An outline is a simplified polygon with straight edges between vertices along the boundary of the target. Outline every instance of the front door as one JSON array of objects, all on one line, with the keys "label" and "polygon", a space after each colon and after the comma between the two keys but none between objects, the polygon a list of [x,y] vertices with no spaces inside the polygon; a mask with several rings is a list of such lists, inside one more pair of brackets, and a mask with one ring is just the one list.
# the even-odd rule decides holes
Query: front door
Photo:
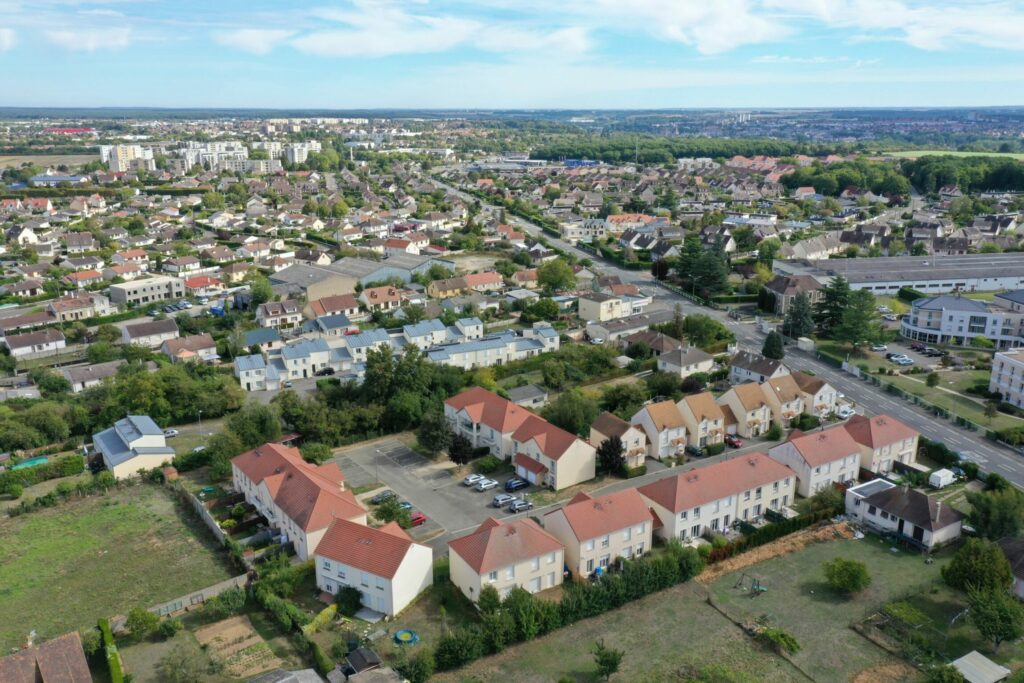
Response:
[{"label": "front door", "polygon": [[903,536],[904,530],[904,524],[905,524],[903,519],[900,519],[898,523],[898,533]]},{"label": "front door", "polygon": [[923,528],[915,526],[913,532],[912,536],[915,541],[923,542],[924,535],[923,534]]}]

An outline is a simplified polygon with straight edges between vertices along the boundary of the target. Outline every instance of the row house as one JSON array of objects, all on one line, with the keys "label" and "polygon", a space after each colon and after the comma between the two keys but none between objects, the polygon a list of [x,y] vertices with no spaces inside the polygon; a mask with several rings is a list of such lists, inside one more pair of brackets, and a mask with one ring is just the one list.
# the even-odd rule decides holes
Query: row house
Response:
[{"label": "row house", "polygon": [[648,455],[658,460],[681,453],[686,446],[686,427],[679,409],[673,401],[668,400],[646,405],[631,417],[630,422],[643,430],[646,435],[648,443]]},{"label": "row house", "polygon": [[681,416],[686,430],[688,446],[702,448],[723,443],[725,432],[725,415],[712,394],[707,392],[685,396],[676,405]]},{"label": "row house", "polygon": [[726,429],[727,433],[735,433],[746,438],[752,438],[760,436],[771,428],[773,417],[771,409],[761,385],[751,382],[733,387],[719,398],[718,402],[723,408],[728,407],[731,419],[727,419]]},{"label": "row house", "polygon": [[449,541],[450,580],[471,602],[478,602],[483,589],[491,585],[503,599],[516,587],[534,593],[561,585],[564,577],[565,550],[560,540],[529,518],[506,521],[489,518],[470,534]]},{"label": "row house", "polygon": [[764,382],[771,379],[790,374],[790,370],[780,360],[768,358],[760,354],[746,351],[738,351],[730,360],[729,382],[733,384],[741,384],[745,382]]},{"label": "row house", "polygon": [[785,442],[769,449],[768,456],[794,470],[798,484],[797,492],[802,496],[807,497],[836,484],[844,484],[858,478],[860,463],[860,448],[843,425],[809,433],[793,432]]},{"label": "row house", "polygon": [[647,436],[641,428],[628,422],[609,412],[605,411],[591,425],[589,438],[590,443],[598,447],[606,441],[614,437],[619,438],[622,444],[622,453],[627,467],[632,469],[643,465],[647,454]]}]

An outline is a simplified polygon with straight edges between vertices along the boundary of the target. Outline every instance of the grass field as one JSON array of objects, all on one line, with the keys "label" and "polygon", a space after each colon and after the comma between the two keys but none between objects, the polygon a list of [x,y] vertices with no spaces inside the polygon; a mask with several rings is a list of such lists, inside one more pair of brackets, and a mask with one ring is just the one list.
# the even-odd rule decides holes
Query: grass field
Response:
[{"label": "grass field", "polygon": [[991,420],[984,415],[984,405],[971,398],[957,394],[953,394],[926,385],[924,381],[926,375],[919,375],[914,379],[902,376],[890,376],[882,377],[883,386],[887,383],[891,383],[903,390],[969,420],[983,427],[998,430],[1009,428],[1024,426],[1024,420],[1000,413],[995,416]]},{"label": "grass field", "polygon": [[71,166],[80,166],[99,159],[99,155],[90,155],[0,155],[0,168],[17,168],[26,163],[31,163],[44,167],[62,165]]},{"label": "grass field", "polygon": [[884,153],[887,156],[902,158],[915,159],[922,156],[933,155],[941,155],[959,157],[986,156],[1014,158],[1012,159],[1024,160],[1024,153],[975,152],[965,151],[933,150],[907,150],[909,151],[889,152]]},{"label": "grass field", "polygon": [[148,607],[223,580],[232,576],[213,540],[187,525],[170,493],[156,486],[141,484],[0,521],[0,625],[0,652],[18,645],[33,628],[44,638],[51,638],[74,629],[95,625],[98,618],[124,614],[133,607]]}]

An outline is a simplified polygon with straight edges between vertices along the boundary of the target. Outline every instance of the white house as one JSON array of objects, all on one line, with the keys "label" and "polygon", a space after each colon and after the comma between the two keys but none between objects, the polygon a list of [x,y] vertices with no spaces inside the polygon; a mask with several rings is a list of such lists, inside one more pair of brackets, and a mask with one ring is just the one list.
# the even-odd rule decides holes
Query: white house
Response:
[{"label": "white house", "polygon": [[493,455],[508,460],[515,452],[512,437],[514,433],[533,413],[481,387],[472,387],[446,400],[444,404],[445,417],[454,430],[469,439],[474,448],[488,447]]},{"label": "white house", "polygon": [[394,521],[378,529],[343,519],[334,519],[317,545],[314,555],[317,588],[333,595],[344,587],[352,587],[360,592],[363,606],[393,618],[433,583],[433,553],[429,547],[415,542]]},{"label": "white house", "polygon": [[957,540],[961,533],[963,514],[947,505],[907,486],[900,486],[883,479],[876,479],[846,490],[845,513],[858,522],[881,532],[895,535],[899,538],[912,542],[929,551]]},{"label": "white house", "polygon": [[62,349],[66,347],[66,341],[62,331],[52,328],[20,334],[9,334],[3,337],[3,342],[14,358],[24,357],[36,354],[58,353]]},{"label": "white house", "polygon": [[870,418],[863,415],[855,415],[844,423],[844,427],[861,447],[860,468],[879,474],[885,474],[891,472],[895,463],[912,464],[916,462],[919,437],[919,433],[904,423],[889,415],[878,415]]},{"label": "white house", "polygon": [[755,382],[760,383],[779,376],[790,374],[790,370],[779,360],[767,358],[759,354],[746,351],[739,351],[730,360],[730,370],[729,381],[734,384],[740,384],[746,382]]},{"label": "white house", "polygon": [[788,440],[769,449],[768,456],[786,465],[796,473],[798,485],[797,491],[801,496],[808,497],[827,487],[857,480],[860,466],[860,447],[842,425],[828,429],[806,433],[793,432]]},{"label": "white house", "polygon": [[104,465],[118,480],[137,474],[142,471],[158,467],[174,458],[175,452],[173,448],[167,446],[163,432],[149,416],[131,415],[114,423],[113,427],[93,435],[93,445],[102,458]]},{"label": "white house", "polygon": [[649,404],[632,416],[630,422],[644,430],[648,441],[648,455],[659,460],[669,456],[673,456],[685,449],[686,441],[686,433],[684,421],[675,403],[670,400]]}]

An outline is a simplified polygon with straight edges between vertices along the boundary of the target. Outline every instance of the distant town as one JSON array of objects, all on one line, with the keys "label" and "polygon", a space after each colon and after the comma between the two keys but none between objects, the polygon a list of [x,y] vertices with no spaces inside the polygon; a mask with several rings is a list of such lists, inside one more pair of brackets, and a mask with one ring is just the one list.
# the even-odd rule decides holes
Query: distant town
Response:
[{"label": "distant town", "polygon": [[528,681],[1021,681],[1024,671],[1024,109],[448,112],[62,111],[0,109],[0,679],[16,683]]}]

